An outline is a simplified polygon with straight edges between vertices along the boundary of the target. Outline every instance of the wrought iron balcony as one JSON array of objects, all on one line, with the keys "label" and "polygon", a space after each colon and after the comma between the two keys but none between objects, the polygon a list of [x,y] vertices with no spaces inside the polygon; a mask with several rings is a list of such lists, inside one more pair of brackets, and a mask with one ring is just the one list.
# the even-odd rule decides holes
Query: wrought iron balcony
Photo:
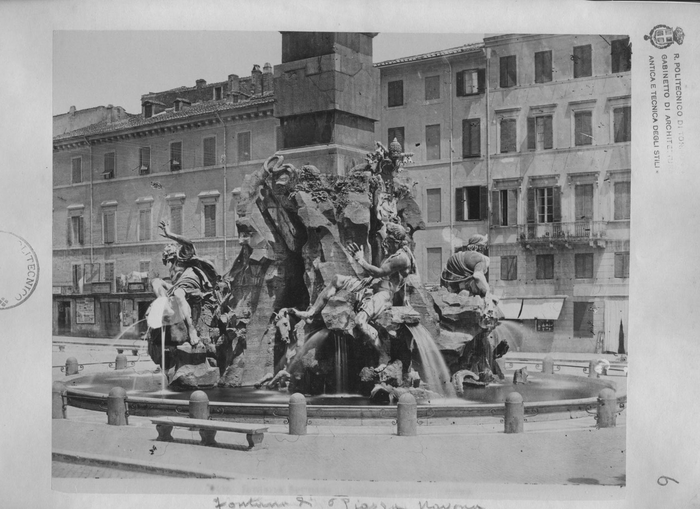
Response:
[{"label": "wrought iron balcony", "polygon": [[605,239],[606,221],[576,221],[571,222],[534,223],[523,225],[518,225],[518,237],[521,243],[572,243],[584,242],[588,243],[593,241]]}]

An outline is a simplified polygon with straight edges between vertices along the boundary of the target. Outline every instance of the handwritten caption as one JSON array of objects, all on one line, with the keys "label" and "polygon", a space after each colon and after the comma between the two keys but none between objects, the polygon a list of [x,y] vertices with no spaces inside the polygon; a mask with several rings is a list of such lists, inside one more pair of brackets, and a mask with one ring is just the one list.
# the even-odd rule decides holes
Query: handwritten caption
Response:
[{"label": "handwritten caption", "polygon": [[297,496],[294,500],[276,500],[260,497],[251,497],[235,500],[223,499],[219,497],[214,498],[214,509],[263,509],[317,507],[335,507],[339,509],[486,509],[479,505],[474,505],[451,503],[438,503],[426,500],[409,501],[402,503],[368,502],[343,496],[322,498]]},{"label": "handwritten caption", "polygon": [[648,61],[651,108],[654,167],[659,170],[664,163],[672,167],[677,152],[683,149],[685,143],[682,68],[681,53],[675,53],[671,55],[665,53],[659,58],[649,54]]}]

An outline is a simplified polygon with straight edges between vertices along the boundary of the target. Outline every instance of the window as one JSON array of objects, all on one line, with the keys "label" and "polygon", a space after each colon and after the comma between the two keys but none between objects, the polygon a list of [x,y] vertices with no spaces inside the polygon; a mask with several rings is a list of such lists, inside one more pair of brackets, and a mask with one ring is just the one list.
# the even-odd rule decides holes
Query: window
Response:
[{"label": "window", "polygon": [[492,222],[494,226],[512,226],[517,225],[517,209],[518,189],[500,189],[492,192],[492,212],[493,210]]},{"label": "window", "polygon": [[528,135],[528,150],[544,150],[553,148],[553,139],[552,116],[548,115],[549,116],[530,117],[527,119]]},{"label": "window", "polygon": [[485,92],[485,69],[471,69],[457,72],[456,87],[456,95],[459,97],[480,94]]},{"label": "window", "polygon": [[431,76],[425,78],[425,100],[435,100],[440,99],[440,76]]},{"label": "window", "polygon": [[179,171],[182,167],[182,142],[174,142],[170,144],[170,171]]},{"label": "window", "polygon": [[104,154],[104,164],[103,177],[106,179],[113,179],[115,176],[115,152],[111,152]]},{"label": "window", "polygon": [[204,206],[204,237],[216,237],[216,204],[209,204]]},{"label": "window", "polygon": [[482,186],[466,186],[468,187],[457,188],[455,201],[456,207],[456,221],[479,220],[486,219],[488,211],[487,194],[487,188]]},{"label": "window", "polygon": [[78,264],[72,264],[72,280],[73,292],[77,293],[81,292],[83,280],[83,270],[82,265]]},{"label": "window", "polygon": [[466,119],[462,121],[463,135],[462,143],[463,153],[463,158],[480,157],[480,150],[481,146],[480,135],[480,119]]},{"label": "window", "polygon": [[174,104],[174,111],[177,112],[181,111],[182,107],[182,102],[177,100],[176,100]]},{"label": "window", "polygon": [[580,184],[575,186],[575,221],[589,221],[593,219],[593,184]]},{"label": "window", "polygon": [[552,52],[550,51],[535,52],[535,83],[546,83],[552,81]]},{"label": "window", "polygon": [[440,281],[442,270],[442,249],[439,247],[435,248],[427,248],[427,281],[429,282],[436,283]]},{"label": "window", "polygon": [[515,54],[510,56],[500,57],[499,61],[500,63],[500,88],[506,88],[516,86],[517,82],[516,59]]},{"label": "window", "polygon": [[427,160],[439,160],[441,156],[440,151],[440,125],[438,124],[436,125],[432,125],[426,126],[426,156]]},{"label": "window", "polygon": [[586,45],[582,46],[577,46],[573,48],[573,54],[572,59],[574,62],[574,78],[590,77],[592,74],[591,45]]},{"label": "window", "polygon": [[574,113],[574,122],[575,146],[579,146],[592,145],[593,138],[592,133],[592,111],[578,111]]},{"label": "window", "polygon": [[438,189],[427,189],[427,221],[430,223],[434,223],[441,222],[441,189],[437,188]]},{"label": "window", "polygon": [[404,146],[405,140],[404,127],[394,127],[388,129],[388,145],[392,143],[395,138],[398,141],[405,150],[405,144]]},{"label": "window", "polygon": [[105,261],[104,266],[104,281],[107,282],[113,283],[114,281],[115,270],[115,266],[114,262]]},{"label": "window", "polygon": [[150,260],[141,260],[139,263],[139,272],[144,273],[148,273],[150,270]]},{"label": "window", "polygon": [[139,210],[139,226],[138,235],[139,241],[147,241],[151,240],[151,208]]},{"label": "window", "polygon": [[183,230],[182,225],[183,227],[183,210],[182,205],[178,204],[179,205],[172,205],[170,208],[170,228],[172,232],[176,234],[181,235]]},{"label": "window", "polygon": [[83,216],[79,215],[69,217],[68,233],[67,240],[69,246],[74,245],[84,245],[83,220]]},{"label": "window", "polygon": [[554,254],[546,254],[544,255],[536,255],[536,279],[541,280],[546,280],[554,278]]},{"label": "window", "polygon": [[594,257],[593,253],[576,253],[575,256],[575,279],[586,279],[593,278],[593,265]]},{"label": "window", "polygon": [[238,163],[246,162],[251,160],[251,132],[242,132],[237,134],[238,154]]},{"label": "window", "polygon": [[144,105],[144,118],[148,118],[152,117],[153,113],[153,105],[151,104],[148,104]]},{"label": "window", "polygon": [[214,100],[218,100],[222,99],[223,90],[224,89],[220,86],[213,88],[213,98]]},{"label": "window", "polygon": [[110,244],[115,242],[116,218],[116,211],[112,210],[107,211],[103,211],[103,244]]},{"label": "window", "polygon": [[629,252],[621,252],[615,254],[614,278],[629,278]]},{"label": "window", "polygon": [[545,187],[541,188],[537,188],[535,192],[537,212],[537,223],[550,223],[554,222],[554,218],[553,214],[554,210],[553,201],[553,187]]},{"label": "window", "polygon": [[403,93],[403,80],[396,80],[388,83],[388,107],[392,107],[401,106],[404,104]]},{"label": "window", "polygon": [[72,183],[74,184],[82,182],[82,157],[77,157],[71,159],[72,165]]},{"label": "window", "polygon": [[629,38],[612,41],[611,48],[612,73],[626,72],[631,70],[631,47]]},{"label": "window", "polygon": [[500,153],[508,153],[517,151],[516,140],[517,131],[516,126],[516,118],[503,118],[500,123],[500,143],[501,147]]},{"label": "window", "polygon": [[593,314],[594,304],[590,302],[574,302],[574,312],[573,331],[575,337],[586,338],[594,337],[594,331]]},{"label": "window", "polygon": [[150,147],[141,147],[139,150],[139,171],[141,175],[150,174]]},{"label": "window", "polygon": [[631,200],[630,201],[631,182],[616,182],[614,185],[614,220],[629,220],[630,216]]},{"label": "window", "polygon": [[614,142],[617,143],[631,141],[631,107],[629,106],[614,109],[613,119],[614,127]]},{"label": "window", "polygon": [[517,256],[512,255],[510,256],[501,256],[501,280],[517,280]]},{"label": "window", "polygon": [[216,137],[208,137],[203,139],[203,165],[204,167],[216,165]]}]

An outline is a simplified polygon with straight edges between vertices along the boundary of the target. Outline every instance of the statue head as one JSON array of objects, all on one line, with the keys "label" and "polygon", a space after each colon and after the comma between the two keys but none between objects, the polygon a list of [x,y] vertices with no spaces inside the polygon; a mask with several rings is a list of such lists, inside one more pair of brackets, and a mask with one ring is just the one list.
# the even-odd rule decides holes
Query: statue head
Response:
[{"label": "statue head", "polygon": [[473,251],[481,252],[483,253],[486,249],[488,245],[488,238],[486,235],[476,234],[469,238],[466,248],[466,250]]},{"label": "statue head", "polygon": [[170,274],[171,282],[174,282],[178,275],[182,273],[184,269],[183,262],[179,257],[180,249],[178,245],[171,242],[170,244],[166,245],[162,254],[162,261],[164,265],[168,267]]},{"label": "statue head", "polygon": [[408,245],[408,235],[405,229],[398,223],[389,222],[385,224],[386,230],[386,236],[384,240],[385,248],[389,254],[393,254],[399,249]]}]

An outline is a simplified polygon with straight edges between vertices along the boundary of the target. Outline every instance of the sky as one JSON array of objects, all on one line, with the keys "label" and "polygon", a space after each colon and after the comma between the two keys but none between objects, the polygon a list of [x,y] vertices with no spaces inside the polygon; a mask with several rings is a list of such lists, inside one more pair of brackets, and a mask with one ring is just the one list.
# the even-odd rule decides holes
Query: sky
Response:
[{"label": "sky", "polygon": [[[210,83],[225,81],[230,73],[248,77],[255,63],[261,66],[268,62],[275,66],[281,62],[281,34],[277,32],[171,31],[55,31],[54,36],[53,63],[53,115],[68,112],[71,106],[81,109],[110,104],[124,107],[128,113],[139,113],[142,109],[140,99],[143,94],[167,90],[183,86],[194,86],[197,79],[203,79]],[[450,48],[481,41],[484,34],[414,34],[380,33],[373,40],[373,58],[376,62]]]}]

